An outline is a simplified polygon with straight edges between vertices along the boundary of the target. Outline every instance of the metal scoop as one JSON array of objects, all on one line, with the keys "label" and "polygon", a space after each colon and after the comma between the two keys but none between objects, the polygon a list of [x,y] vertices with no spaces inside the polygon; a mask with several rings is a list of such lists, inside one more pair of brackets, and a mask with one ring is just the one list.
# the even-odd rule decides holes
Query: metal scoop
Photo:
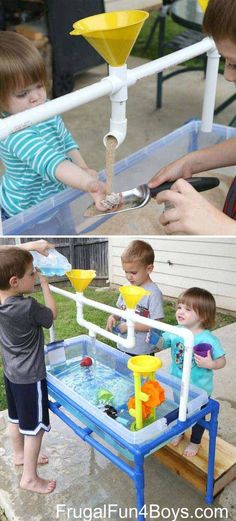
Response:
[{"label": "metal scoop", "polygon": [[[99,217],[104,215],[113,214],[117,214],[126,211],[134,209],[142,208],[153,198],[160,192],[171,188],[175,181],[171,182],[166,182],[154,188],[149,188],[147,184],[141,185],[133,189],[122,192],[120,192],[120,203],[115,207],[109,210],[102,212],[100,212],[96,209],[94,204],[88,207],[84,214],[85,217]],[[218,186],[219,184],[219,179],[215,177],[191,177],[193,178],[184,179],[187,181],[199,192],[208,190]]]}]

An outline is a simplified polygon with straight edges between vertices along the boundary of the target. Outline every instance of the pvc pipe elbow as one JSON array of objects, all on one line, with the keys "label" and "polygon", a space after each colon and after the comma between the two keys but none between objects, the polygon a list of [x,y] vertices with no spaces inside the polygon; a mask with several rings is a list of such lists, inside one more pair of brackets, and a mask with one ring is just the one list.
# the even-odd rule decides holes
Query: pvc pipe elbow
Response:
[{"label": "pvc pipe elbow", "polygon": [[126,137],[127,131],[127,119],[123,120],[125,121],[119,122],[112,122],[112,126],[111,124],[112,129],[104,136],[103,141],[105,147],[107,148],[107,139],[110,137],[114,137],[117,141],[116,145],[116,149],[123,143]]}]

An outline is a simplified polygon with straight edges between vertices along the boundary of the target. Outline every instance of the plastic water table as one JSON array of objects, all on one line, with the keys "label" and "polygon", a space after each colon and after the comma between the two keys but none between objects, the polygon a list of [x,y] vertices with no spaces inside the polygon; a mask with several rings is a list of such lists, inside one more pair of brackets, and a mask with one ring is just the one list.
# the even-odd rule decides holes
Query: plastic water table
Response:
[{"label": "plastic water table", "polygon": [[[130,428],[133,421],[126,408],[127,400],[134,392],[133,372],[128,369],[127,362],[132,359],[127,355],[97,340],[94,351],[94,340],[84,334],[76,338],[68,339],[62,342],[54,342],[48,346],[47,363],[47,376],[50,401],[50,409],[58,416],[83,440],[102,454],[122,471],[129,476],[134,483],[136,494],[136,507],[139,514],[137,518],[140,521],[144,519],[141,509],[145,503],[144,498],[144,458],[167,443],[174,437],[183,432],[197,422],[201,422],[209,432],[209,447],[208,476],[205,500],[210,504],[213,500],[213,484],[215,447],[219,404],[213,399],[208,400],[207,394],[198,388],[190,386],[187,417],[185,422],[180,422],[178,418],[179,404],[181,389],[181,381],[159,369],[156,376],[164,390],[166,399],[157,409],[157,415],[153,422],[137,431]],[[104,411],[107,399],[117,412],[115,419]],[[90,357],[94,363],[88,367],[81,367],[80,362],[85,357]],[[209,420],[203,419],[207,414],[211,415]],[[93,433],[97,435],[95,440]]]}]

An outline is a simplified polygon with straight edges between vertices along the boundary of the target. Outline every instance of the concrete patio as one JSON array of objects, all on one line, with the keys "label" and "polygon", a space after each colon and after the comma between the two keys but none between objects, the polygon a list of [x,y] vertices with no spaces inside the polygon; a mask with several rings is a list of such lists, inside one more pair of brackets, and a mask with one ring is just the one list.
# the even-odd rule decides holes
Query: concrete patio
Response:
[{"label": "concrete patio", "polygon": [[[44,449],[49,455],[50,461],[49,465],[40,468],[40,476],[57,479],[57,487],[53,494],[46,496],[42,496],[18,489],[21,471],[14,468],[11,459],[11,451],[5,425],[0,431],[0,506],[4,510],[9,521],[43,521],[47,519],[51,521],[65,521],[69,519],[88,519],[92,508],[101,508],[105,509],[104,505],[112,504],[117,505],[117,511],[109,516],[105,514],[99,519],[118,521],[124,513],[126,508],[135,506],[135,496],[131,480],[100,454],[92,449],[78,438],[61,420],[51,414],[52,431],[44,436]],[[181,519],[179,509],[188,508],[190,518],[195,519],[194,510],[198,508],[210,508],[204,502],[203,496],[180,478],[169,471],[152,456],[145,460],[145,495],[146,505],[158,505],[160,509],[173,509],[169,519]],[[218,434],[226,441],[236,446],[236,417],[235,384],[236,360],[234,354],[234,341],[236,334],[236,322],[215,331],[225,349],[228,362],[224,370],[215,372],[215,383],[213,397],[217,399],[220,403],[219,429]],[[235,506],[236,482],[234,481],[225,488],[216,498],[211,508],[228,508],[228,516],[221,517],[218,510],[219,519],[227,519],[235,521]],[[168,367],[169,355],[168,351],[159,354],[164,362],[164,367]],[[217,514],[212,510],[212,519],[216,519]],[[179,512],[175,518],[173,512]],[[83,517],[80,509],[84,509]],[[119,507],[124,510],[118,512]]]}]

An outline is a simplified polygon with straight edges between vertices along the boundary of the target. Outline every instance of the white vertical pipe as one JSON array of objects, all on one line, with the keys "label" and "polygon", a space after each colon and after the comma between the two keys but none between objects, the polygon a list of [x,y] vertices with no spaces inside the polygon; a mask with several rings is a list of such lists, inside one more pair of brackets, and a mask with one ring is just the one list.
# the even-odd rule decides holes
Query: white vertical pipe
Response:
[{"label": "white vertical pipe", "polygon": [[194,341],[194,337],[191,332],[186,330],[184,339],[185,345],[184,357],[182,377],[181,384],[181,390],[179,410],[179,421],[185,422],[186,418],[187,408],[189,391],[190,383],[191,372],[192,362],[192,357]]},{"label": "white vertical pipe", "polygon": [[52,325],[49,330],[50,338],[50,342],[54,342],[55,340],[55,330],[54,325]]},{"label": "white vertical pipe", "polygon": [[108,133],[103,137],[103,142],[106,147],[106,141],[108,136],[112,136],[116,138],[117,144],[116,148],[118,148],[125,139],[127,131],[126,106],[126,102],[128,98],[127,73],[127,65],[125,64],[119,67],[115,67],[109,66],[109,78],[113,83],[113,78],[120,80],[122,85],[120,89],[112,93],[110,97],[111,101],[111,108],[110,129]]},{"label": "white vertical pipe", "polygon": [[220,55],[215,47],[207,52],[207,67],[205,85],[203,104],[202,113],[202,117],[201,130],[204,132],[211,132],[213,124],[216,93],[218,73]]}]

